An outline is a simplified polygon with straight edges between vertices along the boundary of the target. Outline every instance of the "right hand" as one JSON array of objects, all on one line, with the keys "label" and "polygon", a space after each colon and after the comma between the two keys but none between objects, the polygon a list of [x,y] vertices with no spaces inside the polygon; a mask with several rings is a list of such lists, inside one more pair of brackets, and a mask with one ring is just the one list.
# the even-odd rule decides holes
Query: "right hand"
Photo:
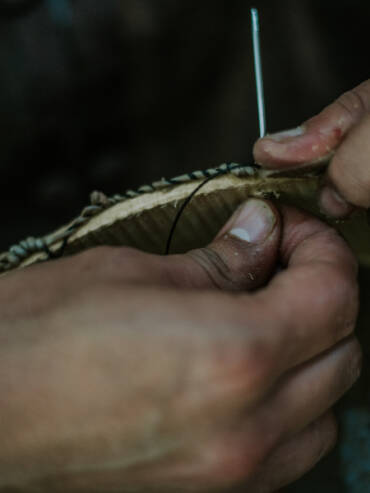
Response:
[{"label": "right hand", "polygon": [[332,155],[335,151],[328,168],[327,178],[321,191],[320,204],[323,211],[331,216],[339,218],[344,217],[351,213],[354,206],[365,208],[370,208],[370,79],[353,89],[342,94],[338,99],[328,106],[319,114],[311,118],[303,124],[295,129],[268,135],[257,141],[254,147],[254,159],[265,168],[276,169],[288,169],[294,167],[303,167],[321,160]]},{"label": "right hand", "polygon": [[[352,333],[357,313],[356,263],[348,247],[336,232],[314,218],[290,208],[283,209],[282,224],[276,210],[270,204],[253,199],[230,220],[211,246],[182,255],[160,257],[125,248],[104,248],[18,271],[0,279],[0,383],[1,409],[0,432],[0,487],[15,487],[17,491],[60,492],[158,491],[166,492],[222,490],[243,483],[249,492],[272,492],[301,476],[335,445],[336,427],[330,408],[356,380],[360,371],[361,351]],[[285,268],[264,285],[276,270],[278,260]]]}]

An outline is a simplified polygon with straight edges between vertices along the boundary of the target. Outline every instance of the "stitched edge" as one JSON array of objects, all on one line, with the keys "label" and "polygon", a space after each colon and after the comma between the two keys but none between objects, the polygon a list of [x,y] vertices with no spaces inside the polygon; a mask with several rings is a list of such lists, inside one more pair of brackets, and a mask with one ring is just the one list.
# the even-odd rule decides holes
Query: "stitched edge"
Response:
[{"label": "stitched edge", "polygon": [[[144,185],[135,190],[128,190],[122,194],[118,194],[108,197],[103,192],[93,191],[90,197],[90,205],[84,208],[81,212],[72,222],[66,230],[56,232],[39,238],[29,237],[10,247],[8,251],[0,255],[0,273],[4,273],[17,267],[35,253],[46,252],[45,260],[57,257],[62,255],[70,237],[79,229],[90,221],[95,216],[115,205],[137,197],[146,194],[169,188],[177,185],[209,178],[218,175],[232,174],[236,176],[257,176],[261,167],[257,165],[242,165],[235,163],[225,163],[220,166],[215,168],[211,168],[201,171],[196,171],[178,176],[170,179],[164,178],[148,185]],[[51,247],[62,240],[63,243],[60,253],[51,251]]]}]

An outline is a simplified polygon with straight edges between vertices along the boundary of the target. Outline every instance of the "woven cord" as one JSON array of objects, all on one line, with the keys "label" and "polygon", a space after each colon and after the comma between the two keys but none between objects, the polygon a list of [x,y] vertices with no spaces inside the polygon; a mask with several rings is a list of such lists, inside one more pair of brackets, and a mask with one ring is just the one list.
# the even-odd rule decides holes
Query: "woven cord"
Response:
[{"label": "woven cord", "polygon": [[[135,190],[128,190],[123,194],[118,194],[108,197],[101,192],[94,191],[90,197],[90,205],[84,208],[78,217],[75,218],[66,230],[56,232],[46,236],[38,238],[30,237],[13,246],[6,252],[0,255],[0,272],[5,272],[17,267],[35,253],[45,252],[45,260],[62,256],[68,244],[68,240],[75,232],[88,223],[91,219],[110,207],[145,194],[151,193],[178,185],[188,183],[193,181],[206,180],[226,174],[232,174],[238,176],[257,176],[259,169],[258,165],[246,166],[235,163],[223,164],[216,168],[212,168],[202,171],[196,171],[169,179],[164,178],[149,185],[144,185]],[[56,251],[52,247],[56,245],[61,242],[61,247]]]}]

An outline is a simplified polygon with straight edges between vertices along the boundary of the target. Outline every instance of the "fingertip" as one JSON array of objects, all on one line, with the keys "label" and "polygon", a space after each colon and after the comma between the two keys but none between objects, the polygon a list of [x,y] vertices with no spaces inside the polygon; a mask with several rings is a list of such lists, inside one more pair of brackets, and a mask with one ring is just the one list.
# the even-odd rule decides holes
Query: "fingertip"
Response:
[{"label": "fingertip", "polygon": [[235,212],[216,237],[219,238],[228,234],[239,240],[251,244],[261,244],[266,241],[274,229],[278,224],[279,215],[276,209],[271,202],[256,198],[251,198],[241,205]]},{"label": "fingertip", "polygon": [[187,272],[186,278],[191,286],[201,288],[217,288],[227,290],[249,290],[256,289],[265,283],[274,272],[278,256],[281,234],[281,227],[280,214],[272,203],[261,199],[251,198],[241,206],[237,210],[222,229],[211,244],[204,248],[194,250],[181,257],[181,272]]},{"label": "fingertip", "polygon": [[333,147],[331,142],[329,136],[321,134],[314,128],[307,126],[301,126],[294,129],[288,130],[274,134],[270,134],[256,142],[253,149],[255,162],[266,168],[275,169],[281,168],[286,169],[304,166],[308,166],[317,165],[328,159],[332,152]]},{"label": "fingertip", "polygon": [[253,149],[253,154],[255,163],[260,165],[265,168],[274,169],[286,164],[286,159],[290,157],[284,154],[285,148],[279,143],[274,142],[269,135],[265,137],[260,139],[254,144]]}]

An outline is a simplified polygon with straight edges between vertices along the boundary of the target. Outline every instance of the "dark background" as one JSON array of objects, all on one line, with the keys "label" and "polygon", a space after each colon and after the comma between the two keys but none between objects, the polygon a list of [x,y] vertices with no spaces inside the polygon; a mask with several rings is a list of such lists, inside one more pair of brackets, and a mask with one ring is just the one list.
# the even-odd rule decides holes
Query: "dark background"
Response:
[{"label": "dark background", "polygon": [[[89,192],[97,188],[109,193],[117,192],[161,177],[216,165],[225,161],[250,162],[252,145],[258,134],[249,13],[250,3],[242,0],[0,0],[0,165],[3,186],[0,198],[3,219],[0,249],[30,234],[37,236],[71,219],[88,200]],[[268,129],[272,131],[296,125],[319,110],[342,92],[369,77],[369,37],[370,4],[358,0],[330,2],[299,0],[280,0],[279,2],[255,1],[262,18],[262,45],[265,76]]]},{"label": "dark background", "polygon": [[[0,199],[2,217],[0,249],[29,235],[41,235],[69,220],[88,202],[89,193],[94,189],[115,193],[161,177],[214,166],[226,161],[251,162],[251,146],[258,135],[249,11],[251,5],[244,0],[0,0],[0,166],[2,183]],[[261,1],[253,2],[260,10],[262,21],[262,47],[265,76],[268,130],[273,131],[296,126],[342,93],[368,78],[370,71],[369,48],[370,2],[355,0],[322,1],[296,0]],[[320,467],[288,491],[301,492],[323,491],[362,493],[370,491],[370,420],[369,371],[339,409],[343,443]],[[362,272],[364,305],[368,305],[370,275]],[[369,316],[363,314],[361,324],[367,335]]]}]

